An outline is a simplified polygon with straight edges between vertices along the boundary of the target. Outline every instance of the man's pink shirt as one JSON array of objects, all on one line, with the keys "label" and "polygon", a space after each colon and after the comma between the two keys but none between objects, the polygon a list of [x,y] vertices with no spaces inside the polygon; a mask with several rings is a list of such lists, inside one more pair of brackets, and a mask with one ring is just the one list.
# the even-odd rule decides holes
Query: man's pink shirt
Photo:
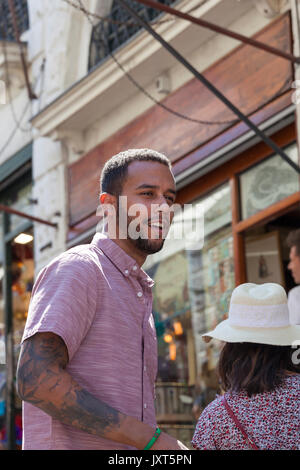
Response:
[{"label": "man's pink shirt", "polygon": [[[135,260],[104,234],[96,233],[91,243],[74,247],[58,256],[39,272],[33,288],[28,315],[22,342],[39,332],[52,332],[60,336],[67,346],[69,357],[67,370],[76,381],[96,398],[125,414],[156,427],[154,400],[157,369],[157,344],[155,327],[152,312],[152,287],[154,282],[137,264]],[[23,449],[64,449],[68,450],[93,449],[133,449],[128,446],[101,438],[62,423],[31,404],[23,402]]]}]

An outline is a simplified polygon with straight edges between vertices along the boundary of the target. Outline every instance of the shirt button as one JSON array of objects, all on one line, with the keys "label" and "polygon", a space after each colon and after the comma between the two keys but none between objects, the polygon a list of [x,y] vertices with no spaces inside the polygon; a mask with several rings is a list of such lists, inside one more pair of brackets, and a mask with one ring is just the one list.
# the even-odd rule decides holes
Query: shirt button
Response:
[{"label": "shirt button", "polygon": [[144,370],[146,373],[147,368],[148,367],[144,366]]},{"label": "shirt button", "polygon": [[137,270],[137,266],[133,266],[133,270],[136,271]]},{"label": "shirt button", "polygon": [[143,295],[143,293],[142,292],[138,292],[137,295],[138,297],[142,297]]},{"label": "shirt button", "polygon": [[144,407],[145,410],[147,408],[147,404],[145,402]]},{"label": "shirt button", "polygon": [[129,271],[127,269],[123,272],[127,275],[129,274]]}]

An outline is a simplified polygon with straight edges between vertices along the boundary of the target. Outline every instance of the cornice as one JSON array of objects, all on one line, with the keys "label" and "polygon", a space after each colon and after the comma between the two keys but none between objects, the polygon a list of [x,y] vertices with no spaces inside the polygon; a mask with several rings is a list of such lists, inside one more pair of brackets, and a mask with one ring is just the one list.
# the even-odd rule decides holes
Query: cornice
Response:
[{"label": "cornice", "polygon": [[[82,132],[91,123],[101,118],[129,97],[136,91],[112,58],[108,58],[75,83],[31,119],[32,124],[42,136],[56,137],[69,131],[76,132]],[[129,73],[138,78],[139,83],[145,86],[155,79],[175,62],[171,57],[165,62],[161,60],[163,51],[161,45],[146,32],[142,32],[115,53],[115,57]],[[193,29],[195,35],[195,26],[184,20],[164,22],[156,26],[156,30],[168,41],[175,43],[180,40],[181,47],[188,47],[188,42],[184,46],[184,37],[188,38]],[[214,8],[219,18],[222,14],[221,10],[225,8],[223,0],[207,0],[203,2],[196,0],[184,0],[176,8],[182,11],[191,11],[194,7],[193,15],[200,17],[209,14]],[[238,17],[238,8],[243,9],[242,2],[235,2],[235,17]],[[208,40],[202,28],[203,41]],[[169,19],[171,15],[164,15],[163,19]],[[199,34],[199,47],[201,44],[201,38]]]}]

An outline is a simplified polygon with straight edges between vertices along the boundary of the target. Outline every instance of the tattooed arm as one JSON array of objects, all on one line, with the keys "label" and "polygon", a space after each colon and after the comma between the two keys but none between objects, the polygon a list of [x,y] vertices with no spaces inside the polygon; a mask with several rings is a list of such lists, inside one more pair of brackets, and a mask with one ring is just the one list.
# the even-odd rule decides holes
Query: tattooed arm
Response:
[{"label": "tattooed arm", "polygon": [[[38,333],[25,341],[21,350],[17,372],[17,382],[18,392],[22,400],[26,401],[38,407],[48,414],[66,424],[71,425],[86,432],[117,442],[132,446],[142,450],[152,437],[154,432],[152,427],[132,417],[123,414],[96,398],[78,384],[66,370],[68,359],[68,353],[64,342],[59,336],[50,333]],[[181,443],[163,432],[153,449],[184,449]]]},{"label": "tattooed arm", "polygon": [[[127,422],[130,418],[107,405],[93,396],[77,384],[70,374],[66,370],[68,359],[68,353],[64,342],[60,337],[52,333],[38,333],[24,342],[21,352],[17,372],[17,379],[18,393],[22,399],[38,407],[50,415],[66,424],[74,426],[86,432],[129,445],[135,446],[140,443],[136,443],[126,436]],[[144,440],[146,446],[147,438],[151,439],[152,429],[151,427]]]}]

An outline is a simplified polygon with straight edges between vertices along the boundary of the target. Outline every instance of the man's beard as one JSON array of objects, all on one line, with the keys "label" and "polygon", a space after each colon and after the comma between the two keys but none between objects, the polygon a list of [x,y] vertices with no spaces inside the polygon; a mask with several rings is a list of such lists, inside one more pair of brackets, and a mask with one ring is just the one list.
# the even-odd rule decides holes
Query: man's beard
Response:
[{"label": "man's beard", "polygon": [[158,241],[154,242],[151,240],[140,237],[136,239],[131,239],[132,242],[135,246],[137,248],[141,251],[149,255],[157,252],[161,250],[164,244],[164,239],[159,241],[161,242],[159,244]]},{"label": "man's beard", "polygon": [[[131,218],[126,214],[127,222],[127,239],[131,241],[135,248],[144,253],[148,255],[154,254],[162,249],[165,241],[165,239],[158,239],[152,240],[147,237],[143,237],[141,232],[137,238],[130,237],[130,232],[129,227],[130,223],[135,219]],[[117,225],[119,225],[120,215],[120,205],[118,199],[117,204]],[[123,219],[124,221],[124,216]]]}]

